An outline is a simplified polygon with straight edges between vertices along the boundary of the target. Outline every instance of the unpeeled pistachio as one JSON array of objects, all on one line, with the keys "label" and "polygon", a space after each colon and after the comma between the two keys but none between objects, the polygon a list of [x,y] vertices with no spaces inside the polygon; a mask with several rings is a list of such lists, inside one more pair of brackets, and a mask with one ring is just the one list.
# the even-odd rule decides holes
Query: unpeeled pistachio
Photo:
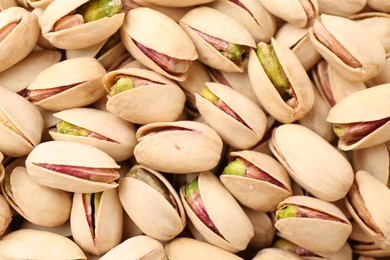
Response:
[{"label": "unpeeled pistachio", "polygon": [[227,164],[220,176],[220,180],[224,185],[240,203],[252,209],[260,211],[267,212],[276,210],[278,204],[284,199],[292,195],[290,180],[288,174],[280,163],[268,155],[253,151],[245,150],[243,151],[235,152],[231,152],[229,156],[233,157],[231,162]]},{"label": "unpeeled pistachio", "polygon": [[26,0],[27,4],[33,8],[47,9],[46,8],[47,6],[55,0]]},{"label": "unpeeled pistachio", "polygon": [[255,42],[244,26],[228,15],[220,11],[207,7],[198,7],[193,9],[189,12],[180,20],[180,24],[191,38],[195,45],[201,62],[213,68],[228,72],[243,72],[250,48],[255,48]]},{"label": "unpeeled pistachio", "polygon": [[291,178],[307,191],[320,199],[328,201],[335,201],[343,198],[347,193],[353,182],[353,171],[351,166],[345,157],[334,147],[318,135],[310,130],[302,126],[293,124],[285,124],[274,129],[271,140],[270,145],[271,150],[276,157],[289,173]]},{"label": "unpeeled pistachio", "polygon": [[177,193],[165,177],[158,172],[140,165],[135,165],[125,177],[120,179],[119,186],[119,198],[125,210],[137,226],[147,235],[160,241],[167,241],[172,239],[182,232],[186,224],[186,219],[184,209]]},{"label": "unpeeled pistachio", "polygon": [[382,70],[377,76],[372,78],[368,81],[365,83],[370,87],[382,84],[385,84],[390,83],[390,54],[389,52],[386,56],[386,61],[384,66]]},{"label": "unpeeled pistachio", "polygon": [[329,111],[327,121],[333,124],[334,131],[339,138],[338,148],[345,151],[370,147],[390,140],[390,99],[390,84],[383,84],[363,90],[357,92],[343,99]]},{"label": "unpeeled pistachio", "polygon": [[328,254],[338,252],[345,243],[352,230],[352,225],[341,211],[337,207],[330,203],[319,199],[305,196],[293,196],[284,200],[278,205],[278,209],[275,214],[275,227],[280,233],[282,237],[312,252]]},{"label": "unpeeled pistachio", "polygon": [[390,1],[388,0],[367,0],[367,2],[368,6],[372,8],[386,13],[390,13]]},{"label": "unpeeled pistachio", "polygon": [[268,260],[272,259],[285,260],[302,260],[299,256],[293,253],[283,249],[275,248],[267,248],[259,251],[252,260]]},{"label": "unpeeled pistachio", "polygon": [[332,15],[343,16],[345,17],[359,12],[366,6],[367,2],[367,0],[345,0],[341,2],[337,0],[317,0],[320,12],[321,13]]},{"label": "unpeeled pistachio", "polygon": [[4,195],[0,195],[0,237],[5,232],[11,222],[12,218],[12,212],[10,206],[6,200],[3,196]]},{"label": "unpeeled pistachio", "polygon": [[313,26],[309,30],[310,38],[314,46],[323,57],[333,67],[344,77],[352,81],[358,81],[363,82],[379,74],[385,62],[385,51],[380,41],[360,24],[354,21],[341,17],[322,14],[320,19],[316,20]]},{"label": "unpeeled pistachio", "polygon": [[60,141],[52,141],[39,144],[28,156],[26,160],[26,167],[29,175],[33,177],[35,181],[42,185],[71,192],[84,193],[99,192],[105,190],[114,188],[119,185],[113,181],[119,179],[119,173],[116,171],[119,167],[112,158],[105,153],[95,147],[84,144]]},{"label": "unpeeled pistachio", "polygon": [[260,249],[268,247],[271,245],[275,235],[275,230],[272,219],[266,212],[256,211],[246,207],[242,207],[250,220],[254,228],[254,234],[253,238],[249,241],[249,247],[257,249]]}]

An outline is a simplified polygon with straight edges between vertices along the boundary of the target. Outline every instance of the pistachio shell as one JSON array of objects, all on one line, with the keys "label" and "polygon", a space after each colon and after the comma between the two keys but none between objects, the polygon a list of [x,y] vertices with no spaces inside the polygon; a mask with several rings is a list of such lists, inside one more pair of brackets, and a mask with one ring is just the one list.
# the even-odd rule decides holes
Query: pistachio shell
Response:
[{"label": "pistachio shell", "polygon": [[297,255],[285,250],[276,248],[265,248],[267,249],[263,249],[256,254],[256,256],[251,260],[267,260],[271,259],[286,260],[297,260],[301,259],[301,258],[297,256]]},{"label": "pistachio shell", "polygon": [[3,0],[2,2],[1,0],[0,7],[0,11],[4,11],[4,10],[9,8],[12,7],[17,6],[17,4],[15,0]]},{"label": "pistachio shell", "polygon": [[20,228],[21,229],[32,229],[50,232],[53,233],[66,237],[71,238],[72,235],[70,226],[70,222],[68,221],[65,223],[59,226],[53,227],[46,227],[38,225],[36,225],[26,220],[24,220]]},{"label": "pistachio shell", "polygon": [[142,235],[143,233],[130,217],[128,215],[125,210],[123,216],[124,217],[123,222],[123,226],[122,239],[125,240],[132,237]]},{"label": "pistachio shell", "polygon": [[367,2],[368,6],[372,8],[383,12],[390,13],[390,1],[388,0],[367,0]]},{"label": "pistachio shell", "polygon": [[300,125],[286,124],[276,128],[273,133],[272,141],[270,143],[270,148],[273,153],[289,173],[291,178],[311,194],[323,200],[330,201],[335,201],[344,197],[347,193],[353,182],[353,171],[351,166],[341,153],[314,132]]},{"label": "pistachio shell", "polygon": [[69,239],[59,235],[45,231],[41,231],[29,229],[21,229],[13,232],[4,237],[0,242],[0,256],[4,259],[87,259],[83,252],[74,242]]},{"label": "pistachio shell", "polygon": [[[154,123],[149,124],[139,128],[136,134],[138,142],[134,151],[134,155],[138,163],[146,166],[158,171],[173,173],[187,173],[204,171],[209,170],[215,167],[220,159],[223,145],[222,141],[218,135],[213,129],[202,123],[187,121],[176,121],[178,122]],[[169,131],[170,128],[177,128],[183,128],[183,130],[174,131]],[[154,132],[157,134],[148,136],[148,134]],[[165,160],[160,160],[162,155]]]},{"label": "pistachio shell", "polygon": [[275,230],[273,222],[268,214],[264,212],[254,210],[244,207],[243,208],[246,214],[254,227],[254,236],[251,240],[249,244],[250,247],[258,249],[269,247],[274,239],[275,234]]},{"label": "pistachio shell", "polygon": [[367,0],[345,0],[341,2],[340,2],[336,0],[318,0],[318,5],[321,13],[332,15],[343,16],[348,16],[359,12],[364,8],[367,3]]},{"label": "pistachio shell", "polygon": [[377,85],[390,83],[390,53],[388,53],[386,57],[386,61],[384,66],[382,70],[377,76],[372,78],[368,81],[366,83],[367,85],[372,87]]},{"label": "pistachio shell", "polygon": [[44,9],[55,0],[27,0],[27,3],[33,8],[39,8]]},{"label": "pistachio shell", "polygon": [[42,163],[75,166],[97,168],[109,168],[118,169],[119,167],[112,158],[107,155],[107,154],[96,148],[88,145],[76,143],[59,141],[52,141],[39,144],[29,155],[26,160],[26,167],[29,175],[33,177],[35,181],[42,185],[72,192],[85,193],[97,192],[117,187],[118,184],[114,182],[110,183],[104,183],[91,181],[56,172],[37,166],[36,163]]},{"label": "pistachio shell", "polygon": [[160,6],[173,7],[177,8],[178,7],[187,7],[204,4],[207,3],[214,1],[215,0],[172,0],[142,0],[148,3],[151,3]]},{"label": "pistachio shell", "polygon": [[0,196],[0,237],[5,232],[11,222],[12,218],[12,212],[10,207],[5,198],[1,195]]}]

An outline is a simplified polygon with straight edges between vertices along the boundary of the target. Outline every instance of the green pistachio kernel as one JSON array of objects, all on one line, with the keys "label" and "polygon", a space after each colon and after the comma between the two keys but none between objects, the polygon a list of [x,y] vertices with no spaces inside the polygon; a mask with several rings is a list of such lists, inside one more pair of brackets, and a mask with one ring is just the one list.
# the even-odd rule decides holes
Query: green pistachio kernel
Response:
[{"label": "green pistachio kernel", "polygon": [[297,206],[293,205],[288,205],[281,208],[276,211],[276,219],[278,220],[287,218],[296,217],[297,213]]},{"label": "green pistachio kernel", "polygon": [[293,243],[285,239],[279,239],[274,242],[273,247],[274,247],[290,251],[291,252],[295,252],[296,245]]},{"label": "green pistachio kernel", "polygon": [[113,85],[109,94],[111,96],[113,96],[124,91],[135,88],[132,80],[130,77],[122,76],[121,76],[114,85]]},{"label": "green pistachio kernel", "polygon": [[194,199],[193,198],[194,193],[199,190],[198,179],[196,179],[191,182],[191,183],[187,185],[185,191],[186,197],[190,200]]},{"label": "green pistachio kernel", "polygon": [[12,192],[11,179],[9,174],[5,179],[5,190],[8,196],[11,198],[14,196],[12,196],[13,194]]},{"label": "green pistachio kernel", "polygon": [[102,194],[102,192],[99,192],[94,194],[94,202],[93,200],[94,206],[94,216],[95,220],[96,220],[98,212],[100,205],[101,198]]},{"label": "green pistachio kernel", "polygon": [[339,137],[341,137],[344,133],[344,129],[342,127],[335,125],[333,125],[333,130],[335,134]]},{"label": "green pistachio kernel", "polygon": [[216,95],[212,93],[208,87],[204,87],[206,88],[203,88],[200,94],[201,96],[214,104],[216,104],[219,100],[219,99]]},{"label": "green pistachio kernel", "polygon": [[222,55],[223,55],[230,60],[237,63],[237,62],[241,62],[245,57],[247,52],[247,48],[244,46],[236,44],[229,43],[227,50],[224,50],[220,51]]},{"label": "green pistachio kernel", "polygon": [[81,14],[83,16],[85,23],[93,21],[106,17],[111,17],[116,14],[119,13],[122,7],[122,4],[120,0],[92,0],[78,8],[77,13]]},{"label": "green pistachio kernel", "polygon": [[78,136],[86,136],[91,133],[90,132],[90,131],[81,127],[79,127],[70,123],[63,121],[62,121],[56,125],[58,133],[71,135]]},{"label": "green pistachio kernel", "polygon": [[245,177],[246,167],[243,161],[236,159],[228,164],[224,169],[223,172],[223,174],[234,175]]}]

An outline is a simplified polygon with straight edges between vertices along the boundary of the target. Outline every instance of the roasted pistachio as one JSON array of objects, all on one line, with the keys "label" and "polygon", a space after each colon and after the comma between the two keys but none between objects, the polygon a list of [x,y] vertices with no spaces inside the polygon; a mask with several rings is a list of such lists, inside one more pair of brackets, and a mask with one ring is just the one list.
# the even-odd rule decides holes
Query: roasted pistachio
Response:
[{"label": "roasted pistachio", "polygon": [[368,6],[372,8],[383,12],[388,13],[390,12],[390,1],[388,0],[367,0],[367,2]]},{"label": "roasted pistachio", "polygon": [[388,53],[386,57],[386,61],[384,66],[382,70],[377,76],[372,78],[368,81],[365,83],[370,87],[378,85],[390,83],[390,53]]},{"label": "roasted pistachio", "polygon": [[269,247],[274,239],[275,233],[275,228],[273,224],[273,221],[269,214],[259,211],[253,210],[244,206],[243,208],[246,214],[254,227],[254,235],[249,243],[249,247],[259,249]]},{"label": "roasted pistachio", "polygon": [[367,0],[344,0],[343,2],[339,2],[336,0],[317,0],[320,12],[321,13],[332,15],[343,16],[345,17],[359,12],[364,8],[367,3]]},{"label": "roasted pistachio", "polygon": [[259,251],[252,260],[267,260],[271,259],[288,260],[297,260],[301,259],[299,256],[286,250],[277,248],[267,248]]},{"label": "roasted pistachio", "polygon": [[0,196],[0,236],[3,235],[6,230],[11,222],[12,218],[12,212],[10,206],[6,200],[1,194]]}]

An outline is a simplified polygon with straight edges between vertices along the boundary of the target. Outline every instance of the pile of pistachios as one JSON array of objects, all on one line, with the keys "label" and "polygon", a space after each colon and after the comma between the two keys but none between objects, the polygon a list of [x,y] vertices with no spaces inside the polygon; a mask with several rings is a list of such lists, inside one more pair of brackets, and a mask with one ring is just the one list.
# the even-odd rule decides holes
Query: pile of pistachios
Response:
[{"label": "pile of pistachios", "polygon": [[390,256],[390,0],[66,0],[0,0],[0,259],[123,259],[178,260],[235,259],[274,260],[295,259],[364,260]]}]

